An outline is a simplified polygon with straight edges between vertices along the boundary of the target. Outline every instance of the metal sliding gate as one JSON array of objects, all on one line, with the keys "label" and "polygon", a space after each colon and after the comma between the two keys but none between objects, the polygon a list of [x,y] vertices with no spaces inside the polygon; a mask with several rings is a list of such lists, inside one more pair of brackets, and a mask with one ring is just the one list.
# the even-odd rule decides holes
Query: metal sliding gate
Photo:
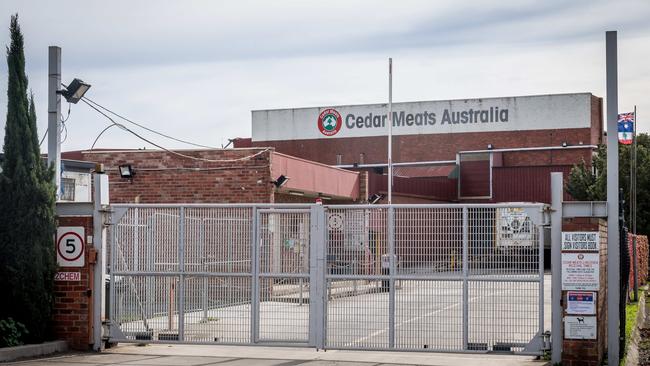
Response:
[{"label": "metal sliding gate", "polygon": [[454,352],[481,352],[500,351],[521,354],[541,354],[544,350],[544,297],[543,228],[547,223],[546,206],[540,204],[343,206],[299,205],[132,205],[112,205],[108,233],[108,270],[110,282],[108,310],[109,342],[176,342],[210,344],[245,344],[306,346],[324,349],[364,349]]}]

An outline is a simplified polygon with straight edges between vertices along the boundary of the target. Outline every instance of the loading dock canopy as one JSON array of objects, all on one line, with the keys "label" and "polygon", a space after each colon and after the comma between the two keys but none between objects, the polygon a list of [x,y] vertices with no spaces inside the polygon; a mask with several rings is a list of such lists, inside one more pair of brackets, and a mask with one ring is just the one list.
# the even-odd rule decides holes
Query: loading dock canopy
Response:
[{"label": "loading dock canopy", "polygon": [[338,199],[355,200],[359,199],[359,173],[350,171],[311,161],[275,152],[273,152],[271,159],[271,175],[274,179],[282,175],[291,178],[279,190],[280,192],[292,194],[311,196],[323,195]]}]

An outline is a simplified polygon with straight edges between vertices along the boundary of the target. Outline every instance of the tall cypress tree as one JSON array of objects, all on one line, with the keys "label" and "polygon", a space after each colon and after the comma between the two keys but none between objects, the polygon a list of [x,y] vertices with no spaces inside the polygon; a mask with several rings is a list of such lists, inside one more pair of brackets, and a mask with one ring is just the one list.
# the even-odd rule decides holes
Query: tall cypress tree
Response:
[{"label": "tall cypress tree", "polygon": [[8,99],[4,146],[4,158],[0,175],[0,288],[4,294],[0,304],[0,319],[12,318],[24,324],[29,332],[26,342],[39,342],[48,338],[53,304],[53,279],[56,268],[54,243],[55,225],[55,188],[52,182],[53,170],[47,167],[40,155],[37,133],[35,109],[33,95],[28,99],[28,81],[25,70],[24,43],[17,16],[13,15],[10,23],[11,43],[7,50],[8,76]]}]

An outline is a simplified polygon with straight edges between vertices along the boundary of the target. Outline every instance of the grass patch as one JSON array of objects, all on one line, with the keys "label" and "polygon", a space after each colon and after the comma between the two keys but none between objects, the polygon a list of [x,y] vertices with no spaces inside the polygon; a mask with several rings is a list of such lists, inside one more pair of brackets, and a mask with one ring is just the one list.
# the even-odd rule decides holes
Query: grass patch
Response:
[{"label": "grass patch", "polygon": [[626,350],[631,337],[632,331],[636,325],[637,319],[637,315],[639,307],[639,302],[631,302],[626,305],[626,315],[625,332]]},{"label": "grass patch", "polygon": [[[636,327],[638,311],[640,304],[637,300],[637,302],[631,302],[626,304],[625,329],[625,351],[624,355],[620,361],[620,365],[624,365],[626,360],[628,347],[631,340],[632,331]],[[641,297],[641,290],[639,290],[639,297]]]}]

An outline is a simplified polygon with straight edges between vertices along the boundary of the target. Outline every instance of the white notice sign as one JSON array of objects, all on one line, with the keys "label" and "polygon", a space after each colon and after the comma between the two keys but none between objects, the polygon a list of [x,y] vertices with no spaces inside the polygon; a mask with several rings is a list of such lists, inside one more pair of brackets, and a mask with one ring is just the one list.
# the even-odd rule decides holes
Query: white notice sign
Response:
[{"label": "white notice sign", "polygon": [[564,339],[596,339],[597,329],[597,324],[595,316],[566,316],[564,319]]},{"label": "white notice sign", "polygon": [[595,310],[596,292],[586,291],[567,291],[567,305],[566,310],[568,314],[595,315]]},{"label": "white notice sign", "polygon": [[59,227],[57,230],[56,250],[57,254],[57,263],[62,267],[83,267],[85,263],[84,258],[84,240],[85,236],[84,231],[84,227]]},{"label": "white notice sign", "polygon": [[595,291],[599,290],[599,253],[562,253],[562,290],[591,290]]},{"label": "white notice sign", "polygon": [[562,251],[599,251],[599,232],[562,232]]}]

